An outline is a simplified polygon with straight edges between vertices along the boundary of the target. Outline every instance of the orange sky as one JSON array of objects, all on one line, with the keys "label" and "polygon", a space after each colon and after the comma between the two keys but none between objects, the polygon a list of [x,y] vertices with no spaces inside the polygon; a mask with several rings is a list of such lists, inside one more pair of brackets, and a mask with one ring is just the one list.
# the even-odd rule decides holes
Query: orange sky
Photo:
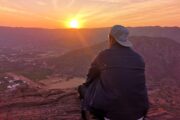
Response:
[{"label": "orange sky", "polygon": [[107,27],[111,26],[115,24],[121,24],[127,26],[157,26],[155,25],[162,26],[180,26],[180,0],[0,0],[0,26],[5,26],[28,27],[32,27],[55,28],[62,28],[66,27],[67,22],[71,19],[77,19],[81,22],[81,27],[89,28],[98,27]]}]

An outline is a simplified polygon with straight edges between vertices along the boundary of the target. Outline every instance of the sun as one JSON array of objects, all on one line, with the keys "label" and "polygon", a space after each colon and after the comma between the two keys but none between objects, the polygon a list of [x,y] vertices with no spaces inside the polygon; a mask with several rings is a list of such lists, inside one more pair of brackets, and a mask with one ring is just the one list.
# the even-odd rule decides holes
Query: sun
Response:
[{"label": "sun", "polygon": [[77,29],[82,28],[84,25],[84,20],[80,18],[76,17],[74,18],[69,18],[64,21],[64,24],[66,28]]},{"label": "sun", "polygon": [[69,27],[72,28],[79,28],[80,26],[80,24],[78,20],[76,19],[72,19],[69,23]]}]

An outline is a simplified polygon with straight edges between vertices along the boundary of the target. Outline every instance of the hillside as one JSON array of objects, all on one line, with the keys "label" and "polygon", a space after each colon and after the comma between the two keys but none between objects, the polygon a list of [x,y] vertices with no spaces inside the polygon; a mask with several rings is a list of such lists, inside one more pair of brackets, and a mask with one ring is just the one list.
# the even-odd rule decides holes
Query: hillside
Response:
[{"label": "hillside", "polygon": [[71,51],[59,57],[55,57],[48,59],[47,58],[47,62],[54,70],[54,72],[60,74],[62,76],[72,77],[74,76],[81,77],[85,75],[86,75],[89,65],[93,58],[97,55],[100,50],[105,49],[107,45],[105,42],[94,45],[92,47],[88,47]]},{"label": "hillside", "polygon": [[[177,115],[180,113],[180,98],[178,94],[180,94],[180,89],[179,91],[180,84],[179,80],[180,76],[178,72],[180,69],[180,55],[177,53],[180,53],[180,44],[170,39],[165,38],[139,37],[132,37],[130,38],[134,45],[134,48],[144,57],[146,64],[146,70],[147,82],[150,98],[151,103],[153,109],[153,107],[162,109],[167,112]],[[78,76],[84,77],[87,73],[87,71],[93,58],[97,55],[99,51],[105,49],[107,45],[106,43],[102,43],[95,46],[90,47],[73,51],[66,54],[60,57],[54,59],[50,59],[49,62],[53,67],[55,71],[63,76],[70,77],[80,77]]]},{"label": "hillside", "polygon": [[[134,45],[134,48],[141,54],[142,54],[145,59],[147,66],[147,73],[152,73],[149,75],[156,77],[153,79],[158,79],[165,75],[167,75],[167,71],[171,73],[169,74],[173,74],[173,77],[178,76],[172,72],[171,72],[173,69],[177,69],[180,58],[179,54],[176,54],[180,52],[180,44],[177,43],[170,39],[164,38],[141,37],[132,37],[130,38]],[[67,75],[84,76],[87,72],[88,66],[89,68],[90,63],[97,54],[108,46],[106,42],[104,42],[93,46],[75,50],[63,55],[59,57],[53,58],[49,60],[49,64],[53,64],[51,65],[58,71],[64,75],[67,74]],[[172,68],[170,71],[166,68]],[[155,70],[153,69],[156,68]]]}]

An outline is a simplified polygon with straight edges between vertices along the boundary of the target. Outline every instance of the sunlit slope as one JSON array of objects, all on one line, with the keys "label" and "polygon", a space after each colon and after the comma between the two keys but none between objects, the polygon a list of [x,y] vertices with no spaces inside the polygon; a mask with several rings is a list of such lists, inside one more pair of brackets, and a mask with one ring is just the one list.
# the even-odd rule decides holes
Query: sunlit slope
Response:
[{"label": "sunlit slope", "polygon": [[[134,45],[134,48],[141,54],[142,54],[146,62],[147,72],[147,76],[148,74],[149,78],[156,79],[160,79],[164,77],[178,77],[177,75],[177,71],[173,71],[179,66],[180,54],[179,56],[180,50],[180,44],[170,39],[164,38],[141,37],[140,37],[132,37],[130,38]],[[55,67],[54,68],[56,72],[62,74],[62,75],[73,76],[85,76],[92,60],[100,51],[104,49],[108,46],[106,42],[104,42],[93,46],[80,49],[70,52],[62,56],[55,58],[50,59],[48,63]]]}]

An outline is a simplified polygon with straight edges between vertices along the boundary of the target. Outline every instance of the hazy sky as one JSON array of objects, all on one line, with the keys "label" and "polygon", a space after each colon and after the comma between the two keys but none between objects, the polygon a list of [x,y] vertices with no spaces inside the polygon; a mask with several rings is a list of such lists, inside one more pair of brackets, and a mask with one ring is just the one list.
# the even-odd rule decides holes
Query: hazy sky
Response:
[{"label": "hazy sky", "polygon": [[0,25],[3,26],[38,27],[55,28],[59,28],[65,27],[68,20],[75,18],[79,20],[82,25],[80,27],[107,27],[111,26],[115,24],[121,24],[127,26],[153,26],[157,25],[162,26],[180,26],[180,0],[0,0]]}]

